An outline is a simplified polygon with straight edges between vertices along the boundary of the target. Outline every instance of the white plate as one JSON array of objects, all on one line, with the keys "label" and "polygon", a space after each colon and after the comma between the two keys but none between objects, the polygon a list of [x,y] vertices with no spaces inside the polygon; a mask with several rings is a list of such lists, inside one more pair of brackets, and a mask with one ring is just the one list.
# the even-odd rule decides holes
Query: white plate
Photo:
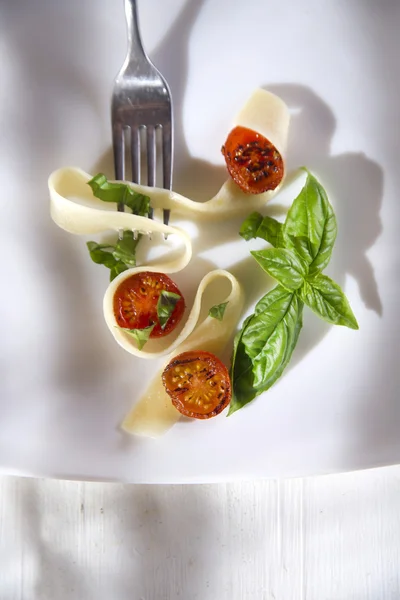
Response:
[{"label": "white plate", "polygon": [[[152,373],[153,365],[132,358],[116,345],[102,319],[102,298],[107,282],[107,271],[89,261],[83,240],[64,233],[51,222],[48,213],[47,175],[55,168],[71,163],[93,172],[110,164],[109,100],[112,80],[125,55],[125,27],[122,1],[9,0],[1,6],[0,162],[1,166],[2,314],[0,397],[0,470],[35,475],[145,482],[199,482],[255,477],[290,476],[361,468],[400,462],[399,342],[400,246],[399,242],[400,190],[398,101],[400,88],[398,25],[400,5],[393,0],[375,6],[362,0],[344,2],[311,0],[282,2],[214,0],[142,0],[140,7],[143,36],[151,57],[170,83],[175,100],[176,136],[175,189],[183,192],[194,189],[203,197],[217,189],[224,177],[220,147],[236,112],[256,86],[265,86],[281,95],[293,110],[288,166],[308,165],[325,184],[338,216],[339,235],[329,273],[344,287],[360,324],[360,331],[329,327],[308,313],[294,358],[284,377],[267,394],[230,418],[219,417],[208,422],[181,422],[159,441],[126,437],[116,428]],[[252,262],[247,244],[236,237],[238,221],[201,230],[195,243],[196,259],[178,281],[190,297],[199,278],[214,265],[231,268],[246,285],[249,305],[272,285]]]}]

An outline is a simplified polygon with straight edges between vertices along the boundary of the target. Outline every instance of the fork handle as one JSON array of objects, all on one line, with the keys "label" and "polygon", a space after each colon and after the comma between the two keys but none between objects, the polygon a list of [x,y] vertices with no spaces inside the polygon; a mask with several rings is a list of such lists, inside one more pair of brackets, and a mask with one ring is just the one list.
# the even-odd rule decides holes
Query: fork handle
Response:
[{"label": "fork handle", "polygon": [[145,53],[141,38],[139,27],[137,4],[136,0],[125,0],[125,13],[127,25],[128,45],[128,52],[127,57],[129,63],[135,61],[139,58],[146,57],[146,53]]}]

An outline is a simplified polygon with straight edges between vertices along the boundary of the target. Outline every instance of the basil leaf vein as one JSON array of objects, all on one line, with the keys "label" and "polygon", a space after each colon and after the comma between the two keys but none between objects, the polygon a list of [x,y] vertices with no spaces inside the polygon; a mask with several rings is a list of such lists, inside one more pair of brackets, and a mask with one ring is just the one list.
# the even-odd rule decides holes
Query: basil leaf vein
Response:
[{"label": "basil leaf vein", "polygon": [[311,308],[316,314],[329,323],[337,325],[347,326],[352,329],[358,329],[359,327],[347,298],[339,285],[324,274],[319,274],[312,278],[308,279],[298,291],[301,300]]},{"label": "basil leaf vein", "polygon": [[286,248],[296,251],[303,260],[309,264],[310,272],[317,273],[326,267],[329,262],[337,233],[337,227],[335,214],[324,189],[319,183],[314,176],[307,172],[306,183],[297,197],[293,202],[288,212],[283,228],[283,234],[284,244]]},{"label": "basil leaf vein", "polygon": [[[247,353],[243,338],[250,326],[254,326],[253,320],[256,315],[250,315],[243,324],[242,328],[235,337],[233,354],[231,362],[232,396],[228,416],[242,408],[263,392],[267,391],[279,378],[290,361],[293,351],[296,346],[302,325],[302,319],[303,303],[296,296],[292,295],[295,299],[290,304],[292,309],[285,327],[285,343],[281,345],[282,340],[272,331],[269,337],[274,343],[271,347],[270,355],[268,352],[268,340],[264,346],[264,353],[260,358],[260,364],[255,367],[254,362]],[[273,303],[277,300],[278,293],[282,293],[278,286],[263,298],[263,303],[268,304],[266,299],[268,295],[275,299]],[[265,369],[261,362],[265,360]]]},{"label": "basil leaf vein", "polygon": [[292,301],[294,293],[284,289],[282,286],[278,285],[263,297],[257,306],[253,317],[246,327],[242,337],[242,341],[250,358],[255,359],[263,349],[267,340],[274,330],[277,325],[284,317]]},{"label": "basil leaf vein", "polygon": [[303,283],[308,271],[308,267],[295,252],[287,249],[277,248],[270,248],[262,251],[252,251],[251,253],[258,263],[266,272],[280,283],[284,287],[290,291],[298,289]]},{"label": "basil leaf vein", "polygon": [[299,298],[294,294],[292,299],[284,316],[266,341],[264,347],[260,353],[253,361],[253,365],[254,385],[259,388],[267,389],[277,380],[276,373],[282,373],[281,366],[287,358],[288,351],[292,352],[294,348],[292,344],[300,309]]}]

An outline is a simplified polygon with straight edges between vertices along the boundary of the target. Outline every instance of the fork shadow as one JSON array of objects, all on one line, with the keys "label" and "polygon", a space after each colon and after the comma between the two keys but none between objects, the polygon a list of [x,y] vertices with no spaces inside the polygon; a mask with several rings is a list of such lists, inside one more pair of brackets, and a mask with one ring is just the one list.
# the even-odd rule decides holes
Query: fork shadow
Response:
[{"label": "fork shadow", "polygon": [[[224,167],[214,165],[213,163],[192,157],[189,151],[184,130],[183,119],[183,109],[188,73],[188,45],[193,28],[204,4],[205,0],[187,0],[177,17],[161,41],[149,57],[163,75],[168,83],[173,99],[174,121],[174,189],[185,196],[192,197],[194,189],[197,200],[203,201],[212,197],[226,179],[226,171]],[[103,171],[108,177],[113,177],[113,168],[112,147],[109,147],[94,167],[95,171]]]},{"label": "fork shadow", "polygon": [[211,198],[226,179],[226,169],[222,166],[217,166],[209,162],[190,156],[185,134],[183,120],[183,111],[185,94],[187,85],[188,65],[189,54],[188,49],[189,39],[197,18],[205,2],[204,0],[188,0],[184,6],[180,14],[159,45],[152,54],[151,58],[158,69],[162,72],[169,84],[172,94],[174,107],[175,155],[174,180],[176,189],[184,195],[190,196],[196,190],[196,199],[201,201]]}]

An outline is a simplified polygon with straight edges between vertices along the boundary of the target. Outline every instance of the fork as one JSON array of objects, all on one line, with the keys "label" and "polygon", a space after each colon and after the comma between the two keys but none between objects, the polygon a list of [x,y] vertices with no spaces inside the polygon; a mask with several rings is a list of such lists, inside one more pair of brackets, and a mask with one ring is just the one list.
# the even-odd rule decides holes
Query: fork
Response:
[{"label": "fork", "polygon": [[[147,185],[153,188],[156,184],[157,153],[156,148],[156,131],[160,130],[161,136],[163,187],[171,190],[172,182],[173,154],[173,123],[172,100],[168,84],[147,56],[142,43],[139,26],[136,0],[125,0],[125,9],[128,37],[128,51],[124,62],[114,82],[111,107],[112,119],[112,132],[115,176],[117,180],[125,180],[125,147],[126,143],[125,132],[130,132],[132,182],[141,184],[141,130],[145,129],[147,164]],[[163,209],[163,223],[168,226],[171,210]],[[118,206],[118,211],[124,211],[123,204]]]}]

